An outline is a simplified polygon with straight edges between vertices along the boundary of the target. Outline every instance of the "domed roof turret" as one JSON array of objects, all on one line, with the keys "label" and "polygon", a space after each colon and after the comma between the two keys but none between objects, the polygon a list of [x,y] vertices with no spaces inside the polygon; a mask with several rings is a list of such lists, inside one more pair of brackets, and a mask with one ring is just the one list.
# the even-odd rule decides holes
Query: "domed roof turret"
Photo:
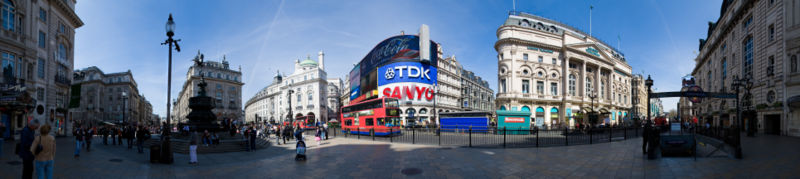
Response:
[{"label": "domed roof turret", "polygon": [[303,66],[318,66],[318,63],[317,62],[310,59],[310,55],[309,57],[306,57],[308,58],[300,62],[300,65]]}]

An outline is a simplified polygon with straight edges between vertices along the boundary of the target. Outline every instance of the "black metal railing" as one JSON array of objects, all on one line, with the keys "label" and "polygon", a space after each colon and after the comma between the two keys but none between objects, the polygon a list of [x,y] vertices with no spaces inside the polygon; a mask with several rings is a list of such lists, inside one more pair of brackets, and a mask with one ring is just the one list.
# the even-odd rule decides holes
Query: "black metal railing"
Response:
[{"label": "black metal railing", "polygon": [[477,147],[498,148],[562,146],[592,144],[623,140],[640,137],[642,136],[643,129],[639,127],[602,128],[582,129],[569,129],[565,128],[557,129],[533,129],[511,128],[479,128],[465,127],[467,128],[450,127],[440,128],[425,127],[421,128],[404,128],[397,131],[395,129],[377,130],[364,128],[358,129],[363,132],[359,136],[357,132],[346,129],[336,128],[330,128],[328,131],[330,137],[336,137],[371,140],[377,141],[435,145]]}]

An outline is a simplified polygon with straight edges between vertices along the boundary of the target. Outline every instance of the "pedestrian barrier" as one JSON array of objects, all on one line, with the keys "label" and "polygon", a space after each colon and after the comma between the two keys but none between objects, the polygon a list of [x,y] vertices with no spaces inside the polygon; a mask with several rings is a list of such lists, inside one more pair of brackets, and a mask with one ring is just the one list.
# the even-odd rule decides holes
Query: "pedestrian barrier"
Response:
[{"label": "pedestrian barrier", "polygon": [[[401,133],[395,133],[397,129],[390,129],[387,131],[393,135],[387,136],[378,136],[374,135],[376,131],[370,129],[368,133],[364,136],[369,138],[367,140],[402,143],[469,147],[492,148],[509,148],[542,147],[581,145],[610,142],[630,139],[642,136],[642,130],[637,127],[632,127],[579,129],[560,128],[562,129],[541,129],[505,128],[475,128],[469,127],[465,128],[407,128],[399,129]],[[330,128],[333,137],[360,139],[362,135],[352,134],[348,131],[340,128]]]}]

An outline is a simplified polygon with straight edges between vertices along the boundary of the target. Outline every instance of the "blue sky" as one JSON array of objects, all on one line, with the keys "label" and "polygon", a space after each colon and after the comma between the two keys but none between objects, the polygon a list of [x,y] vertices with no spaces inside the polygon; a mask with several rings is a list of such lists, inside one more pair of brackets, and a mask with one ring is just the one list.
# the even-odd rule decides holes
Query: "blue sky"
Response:
[{"label": "blue sky", "polygon": [[[166,112],[166,93],[167,47],[159,44],[166,39],[164,25],[169,13],[173,13],[177,25],[175,37],[181,39],[182,52],[173,54],[173,71],[172,98],[179,92],[192,58],[200,50],[209,60],[220,60],[224,54],[235,69],[241,66],[243,74],[243,102],[253,96],[257,91],[270,83],[277,69],[292,69],[294,60],[314,55],[321,50],[325,51],[328,76],[341,78],[380,41],[401,32],[416,33],[421,24],[430,25],[431,39],[442,44],[445,55],[455,55],[462,65],[488,81],[493,89],[497,88],[495,40],[497,28],[503,23],[512,7],[512,0],[494,1],[454,0],[418,1],[363,0],[331,1],[296,0],[236,1],[185,0],[167,1],[144,0],[140,1],[79,1],[75,9],[86,25],[76,30],[75,69],[97,66],[107,73],[131,70],[142,94],[153,104],[153,112],[163,116]],[[681,77],[691,72],[699,38],[705,38],[709,21],[718,19],[721,0],[684,0],[666,1],[644,0],[616,1],[582,0],[527,1],[517,0],[516,10],[549,18],[589,32],[589,6],[594,5],[592,35],[614,46],[619,45],[635,72],[652,75],[658,92],[679,90]],[[666,109],[676,109],[677,98],[663,100]]]}]

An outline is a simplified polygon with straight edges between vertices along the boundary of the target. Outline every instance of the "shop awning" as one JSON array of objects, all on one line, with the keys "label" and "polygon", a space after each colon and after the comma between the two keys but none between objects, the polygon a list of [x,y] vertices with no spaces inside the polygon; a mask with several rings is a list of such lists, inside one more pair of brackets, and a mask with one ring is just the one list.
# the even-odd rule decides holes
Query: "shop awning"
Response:
[{"label": "shop awning", "polygon": [[789,107],[796,108],[800,107],[800,95],[796,95],[796,96],[791,97],[787,99],[787,104]]}]

